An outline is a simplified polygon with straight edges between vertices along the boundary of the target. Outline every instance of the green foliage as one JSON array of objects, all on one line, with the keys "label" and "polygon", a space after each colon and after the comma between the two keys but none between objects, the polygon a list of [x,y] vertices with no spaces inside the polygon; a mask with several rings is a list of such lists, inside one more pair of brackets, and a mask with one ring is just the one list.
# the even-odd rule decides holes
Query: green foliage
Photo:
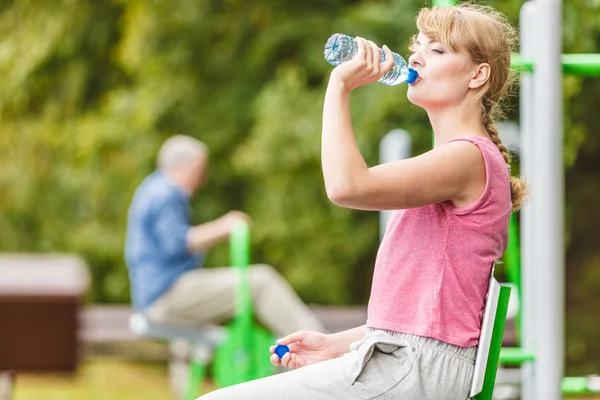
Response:
[{"label": "green foliage", "polygon": [[[0,172],[2,222],[1,249],[5,251],[58,251],[83,253],[93,271],[92,301],[115,302],[128,301],[128,287],[122,254],[127,207],[137,184],[153,169],[155,152],[167,136],[181,132],[202,138],[211,148],[211,177],[208,185],[193,206],[198,223],[215,217],[234,207],[244,210],[253,216],[254,261],[271,263],[281,270],[307,300],[325,303],[366,302],[377,241],[377,214],[343,210],[327,202],[320,173],[319,144],[321,102],[330,67],[321,57],[326,38],[335,31],[368,36],[402,52],[414,30],[413,15],[419,3],[390,5],[386,2],[310,2],[306,3],[217,1],[117,1],[100,3],[81,0],[62,0],[39,5],[25,0],[5,3],[0,18],[2,33],[0,70],[4,79],[0,92],[2,124]],[[380,85],[356,93],[353,108],[360,145],[370,163],[377,162],[377,140],[401,121],[423,125],[414,131],[428,136],[424,113],[407,103],[402,87],[391,90]],[[217,249],[208,260],[211,265],[227,263],[226,250]]]}]

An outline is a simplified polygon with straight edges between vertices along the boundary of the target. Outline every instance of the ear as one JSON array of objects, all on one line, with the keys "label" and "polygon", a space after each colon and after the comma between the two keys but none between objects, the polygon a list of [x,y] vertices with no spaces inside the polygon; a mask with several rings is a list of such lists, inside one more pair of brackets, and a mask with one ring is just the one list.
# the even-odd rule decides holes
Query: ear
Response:
[{"label": "ear", "polygon": [[479,88],[485,84],[488,80],[490,76],[491,69],[489,63],[483,63],[476,66],[473,73],[472,77],[469,83],[469,88],[475,89]]}]

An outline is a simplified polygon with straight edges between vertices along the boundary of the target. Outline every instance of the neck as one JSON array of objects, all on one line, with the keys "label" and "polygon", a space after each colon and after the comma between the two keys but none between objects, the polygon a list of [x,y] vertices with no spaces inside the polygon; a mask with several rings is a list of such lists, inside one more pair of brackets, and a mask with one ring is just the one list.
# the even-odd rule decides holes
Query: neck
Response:
[{"label": "neck", "polygon": [[453,139],[465,137],[478,136],[488,137],[488,136],[482,121],[479,105],[476,101],[469,104],[463,103],[456,106],[427,110],[428,114],[434,133],[434,148],[447,142]]},{"label": "neck", "polygon": [[171,171],[167,170],[162,171],[172,184],[182,191],[187,197],[191,197],[191,191],[187,183],[186,177],[181,173],[175,170]]}]

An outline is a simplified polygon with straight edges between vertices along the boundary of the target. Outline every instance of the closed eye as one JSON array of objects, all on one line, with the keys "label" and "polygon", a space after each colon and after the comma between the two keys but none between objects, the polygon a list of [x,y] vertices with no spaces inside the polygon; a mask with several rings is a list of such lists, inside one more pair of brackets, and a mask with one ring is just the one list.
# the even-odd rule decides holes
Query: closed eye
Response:
[{"label": "closed eye", "polygon": [[444,54],[444,51],[439,49],[432,49],[432,52],[439,54]]}]

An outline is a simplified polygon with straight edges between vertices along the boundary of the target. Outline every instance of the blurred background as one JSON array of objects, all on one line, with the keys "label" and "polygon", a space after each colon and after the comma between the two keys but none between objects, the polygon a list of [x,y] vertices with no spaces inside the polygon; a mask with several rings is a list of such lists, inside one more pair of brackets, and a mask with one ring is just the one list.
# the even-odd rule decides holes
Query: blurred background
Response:
[{"label": "blurred background", "polygon": [[[317,306],[362,307],[367,303],[379,234],[379,214],[343,209],[330,204],[325,194],[320,167],[320,137],[322,102],[331,66],[323,60],[323,46],[330,35],[337,32],[366,37],[405,56],[410,37],[416,33],[414,18],[423,0],[250,0],[93,1],[89,0],[0,1],[0,251],[8,253],[74,253],[87,263],[91,277],[84,301],[88,308],[130,304],[129,286],[123,251],[127,208],[137,184],[154,169],[156,152],[166,138],[175,134],[192,135],[207,143],[210,149],[209,183],[193,201],[195,223],[210,220],[236,208],[252,216],[252,261],[272,264],[286,277],[306,302]],[[569,76],[563,77],[566,181],[566,375],[600,374],[600,255],[598,223],[600,219],[600,120],[598,110],[600,78]],[[148,343],[144,349],[128,351],[129,346],[111,347],[97,343],[86,348],[82,367],[76,376],[26,375],[17,377],[16,400],[39,398],[42,393],[45,399],[170,398],[163,349]],[[432,145],[426,112],[407,102],[404,85],[393,87],[375,84],[352,93],[354,131],[365,158],[372,165],[377,163],[379,141],[390,129],[403,128],[412,134],[413,154],[423,153]],[[563,5],[563,53],[600,53],[600,2],[592,0],[568,0]],[[478,1],[504,11],[516,27],[522,0]],[[219,247],[208,255],[208,266],[227,265],[227,246]],[[518,122],[518,96],[508,101],[507,119]]]}]

